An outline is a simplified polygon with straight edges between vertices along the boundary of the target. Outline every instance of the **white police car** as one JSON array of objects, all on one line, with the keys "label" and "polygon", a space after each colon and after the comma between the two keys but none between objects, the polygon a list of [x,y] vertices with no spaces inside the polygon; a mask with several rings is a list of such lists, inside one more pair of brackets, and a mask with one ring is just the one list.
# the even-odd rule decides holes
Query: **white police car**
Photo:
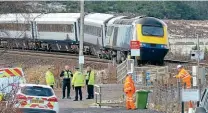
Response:
[{"label": "white police car", "polygon": [[59,105],[58,100],[52,88],[48,86],[44,85],[30,84],[20,84],[20,85],[19,89],[16,95],[17,104],[15,106],[16,108],[20,108],[21,112],[22,113],[34,113],[38,112],[43,113],[58,113],[59,111]]}]

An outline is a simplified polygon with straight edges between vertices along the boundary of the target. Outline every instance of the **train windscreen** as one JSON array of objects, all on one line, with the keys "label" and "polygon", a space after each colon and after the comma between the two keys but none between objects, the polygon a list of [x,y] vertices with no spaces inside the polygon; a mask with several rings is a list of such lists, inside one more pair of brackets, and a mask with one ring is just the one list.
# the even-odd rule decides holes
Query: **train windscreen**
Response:
[{"label": "train windscreen", "polygon": [[164,32],[163,27],[154,26],[150,26],[144,25],[142,27],[142,34],[145,36],[152,36],[163,37],[164,36]]}]

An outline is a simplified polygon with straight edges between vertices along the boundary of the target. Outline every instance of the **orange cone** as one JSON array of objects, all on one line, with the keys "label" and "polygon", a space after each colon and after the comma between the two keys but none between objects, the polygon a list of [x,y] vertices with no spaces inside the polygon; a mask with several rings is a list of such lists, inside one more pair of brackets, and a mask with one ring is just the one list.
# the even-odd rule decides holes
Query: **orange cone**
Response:
[{"label": "orange cone", "polygon": [[189,101],[189,108],[188,113],[193,113],[193,105],[191,101]]}]

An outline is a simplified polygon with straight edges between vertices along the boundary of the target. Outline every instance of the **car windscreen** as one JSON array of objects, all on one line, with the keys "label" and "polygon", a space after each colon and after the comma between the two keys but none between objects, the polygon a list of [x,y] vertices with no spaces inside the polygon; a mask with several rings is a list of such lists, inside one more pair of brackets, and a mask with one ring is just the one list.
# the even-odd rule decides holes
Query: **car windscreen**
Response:
[{"label": "car windscreen", "polygon": [[33,96],[47,96],[45,97],[53,96],[53,93],[51,89],[37,86],[26,86],[21,88],[21,92],[26,95]]}]

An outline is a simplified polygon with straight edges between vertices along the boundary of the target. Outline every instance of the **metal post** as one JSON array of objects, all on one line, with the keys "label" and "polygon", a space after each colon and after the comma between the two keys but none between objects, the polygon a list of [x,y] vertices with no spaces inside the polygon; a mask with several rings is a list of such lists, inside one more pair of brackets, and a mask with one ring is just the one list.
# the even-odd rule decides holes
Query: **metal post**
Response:
[{"label": "metal post", "polygon": [[181,113],[184,113],[184,102],[182,102],[182,107],[181,105],[182,109],[180,110],[182,110]]},{"label": "metal post", "polygon": [[[199,68],[200,55],[198,54],[200,54],[199,43],[199,39],[198,34],[196,34],[197,36],[197,49],[198,55],[197,64]],[[197,72],[197,74],[198,74],[198,73]]]},{"label": "metal post", "polygon": [[[81,22],[80,29],[80,34],[79,49],[79,56],[83,56],[83,46],[84,32],[84,28],[83,30],[84,26],[84,0],[81,0],[80,3],[80,10],[81,8],[80,12],[81,10],[80,17],[81,19],[80,24]],[[80,66],[80,71],[83,72],[83,64],[79,64]]]},{"label": "metal post", "polygon": [[134,64],[136,68],[138,64],[137,57],[136,55],[134,60],[135,60]]},{"label": "metal post", "polygon": [[101,86],[100,88],[100,92],[99,90],[100,98],[100,104],[99,105],[101,109],[101,101],[102,103],[101,96]]},{"label": "metal post", "polygon": [[196,79],[198,79],[199,75],[199,66],[200,58],[200,54],[199,43],[199,39],[198,34],[196,34],[197,36],[197,51],[198,55],[197,62],[197,74]]},{"label": "metal post", "polygon": [[[198,79],[198,85],[200,100],[201,98],[201,94],[202,88],[201,85],[202,87],[201,83],[201,79]],[[197,107],[199,107],[200,101],[197,101]]]},{"label": "metal post", "polygon": [[178,101],[180,104],[181,98],[181,85],[180,80],[177,80],[177,84],[178,96]]}]

